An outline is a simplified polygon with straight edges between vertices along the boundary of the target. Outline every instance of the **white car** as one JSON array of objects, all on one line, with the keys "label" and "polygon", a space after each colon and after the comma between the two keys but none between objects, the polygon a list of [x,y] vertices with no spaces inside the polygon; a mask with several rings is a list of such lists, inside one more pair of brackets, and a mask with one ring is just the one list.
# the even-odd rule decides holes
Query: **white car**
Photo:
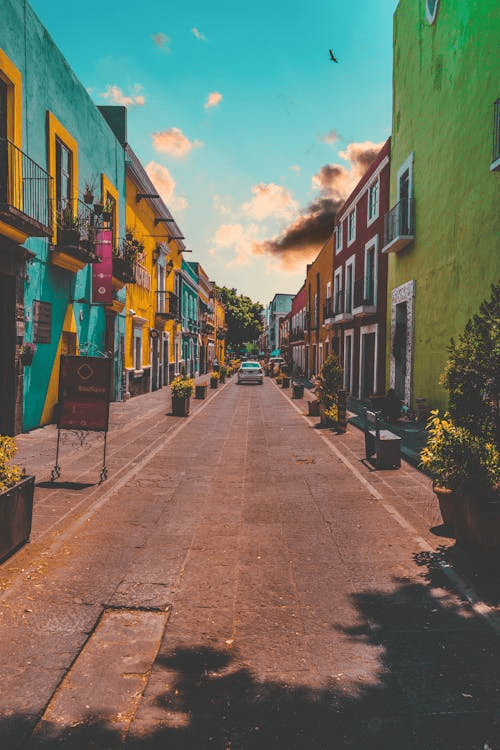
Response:
[{"label": "white car", "polygon": [[242,362],[242,363],[237,373],[237,383],[254,382],[261,384],[263,384],[264,378],[264,372],[259,362],[250,360]]}]

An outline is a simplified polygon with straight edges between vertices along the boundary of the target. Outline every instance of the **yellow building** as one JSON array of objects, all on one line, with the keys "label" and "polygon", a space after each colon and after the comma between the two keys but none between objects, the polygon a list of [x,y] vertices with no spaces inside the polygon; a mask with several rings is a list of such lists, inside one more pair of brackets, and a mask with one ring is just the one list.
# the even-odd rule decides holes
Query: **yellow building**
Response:
[{"label": "yellow building", "polygon": [[180,229],[133,151],[127,145],[126,160],[126,236],[120,248],[123,260],[132,265],[135,282],[127,285],[124,361],[125,392],[127,397],[158,389],[168,384],[179,370],[181,331],[180,324],[180,305],[176,277],[182,265],[182,253],[185,249]]},{"label": "yellow building", "polygon": [[212,295],[214,310],[215,334],[215,356],[220,364],[225,363],[225,336],[226,332],[225,315],[225,309],[220,296],[216,289],[213,287]]}]

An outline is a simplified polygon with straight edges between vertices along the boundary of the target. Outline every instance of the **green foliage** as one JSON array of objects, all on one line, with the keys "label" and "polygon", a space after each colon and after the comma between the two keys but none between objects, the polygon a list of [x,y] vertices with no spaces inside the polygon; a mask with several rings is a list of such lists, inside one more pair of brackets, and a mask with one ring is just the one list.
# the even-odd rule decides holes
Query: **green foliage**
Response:
[{"label": "green foliage", "polygon": [[428,438],[427,443],[420,455],[420,466],[433,477],[434,484],[451,489],[462,489],[471,491],[479,498],[499,489],[500,483],[500,455],[495,445],[484,440],[481,436],[475,435],[465,427],[456,424],[447,412],[440,418],[438,410],[433,410],[427,424]]},{"label": "green foliage", "polygon": [[5,436],[0,436],[0,492],[7,490],[19,482],[23,475],[23,473],[20,468],[10,463],[17,450],[15,442],[13,438]]},{"label": "green foliage", "polygon": [[498,447],[500,443],[500,284],[492,286],[491,298],[481,304],[480,311],[469,320],[463,333],[456,342],[452,341],[449,350],[449,358],[441,381],[449,392],[449,406],[452,417],[461,425],[466,426],[474,435],[481,435],[487,440],[493,440]]},{"label": "green foliage", "polygon": [[226,341],[228,345],[238,350],[243,343],[256,341],[262,332],[263,328],[262,316],[263,312],[263,307],[259,302],[255,303],[249,298],[243,295],[238,295],[237,290],[224,287],[216,287],[217,290],[221,297],[225,310],[225,319],[227,328]]},{"label": "green foliage", "polygon": [[316,380],[314,391],[319,401],[320,401],[328,407],[332,405],[336,401],[338,392],[342,386],[343,376],[343,369],[336,354],[331,354],[324,361],[319,375]]},{"label": "green foliage", "polygon": [[192,396],[194,392],[194,380],[189,378],[185,378],[179,376],[174,379],[170,385],[171,389],[172,396],[175,398],[188,398]]}]

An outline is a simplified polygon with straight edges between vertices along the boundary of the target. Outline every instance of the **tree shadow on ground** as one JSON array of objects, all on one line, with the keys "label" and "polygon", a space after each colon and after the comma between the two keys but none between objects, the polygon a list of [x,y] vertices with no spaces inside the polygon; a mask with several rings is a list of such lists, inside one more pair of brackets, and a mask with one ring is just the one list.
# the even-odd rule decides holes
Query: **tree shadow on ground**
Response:
[{"label": "tree shadow on ground", "polygon": [[49,726],[43,734],[30,738],[36,719],[30,715],[5,718],[0,721],[1,750],[40,750],[44,748],[154,750],[391,750],[497,750],[500,746],[500,666],[497,635],[451,590],[444,575],[433,568],[433,560],[420,560],[428,581],[416,582],[403,578],[394,580],[392,590],[365,590],[351,596],[360,615],[357,627],[330,626],[361,652],[372,646],[380,661],[366,670],[361,655],[354,656],[352,670],[339,675],[334,668],[318,690],[307,683],[307,672],[301,680],[259,680],[236,651],[199,646],[160,651],[143,701],[125,740],[116,724],[102,716],[88,716],[75,727]]}]

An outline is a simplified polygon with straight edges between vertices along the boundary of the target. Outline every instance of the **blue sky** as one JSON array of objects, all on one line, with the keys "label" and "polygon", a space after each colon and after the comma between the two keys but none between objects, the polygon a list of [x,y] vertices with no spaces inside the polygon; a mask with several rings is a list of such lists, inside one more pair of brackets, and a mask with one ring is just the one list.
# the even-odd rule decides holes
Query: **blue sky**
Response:
[{"label": "blue sky", "polygon": [[[304,280],[306,265],[317,253],[336,206],[350,193],[372,153],[390,136],[392,81],[392,19],[397,0],[310,0],[309,4],[292,0],[255,0],[250,3],[154,0],[144,2],[31,0],[32,6],[96,104],[125,103],[128,108],[128,140],[171,209],[193,253],[185,258],[199,261],[212,279],[267,305],[276,292],[296,293]],[[330,47],[339,63],[328,60]]]}]

